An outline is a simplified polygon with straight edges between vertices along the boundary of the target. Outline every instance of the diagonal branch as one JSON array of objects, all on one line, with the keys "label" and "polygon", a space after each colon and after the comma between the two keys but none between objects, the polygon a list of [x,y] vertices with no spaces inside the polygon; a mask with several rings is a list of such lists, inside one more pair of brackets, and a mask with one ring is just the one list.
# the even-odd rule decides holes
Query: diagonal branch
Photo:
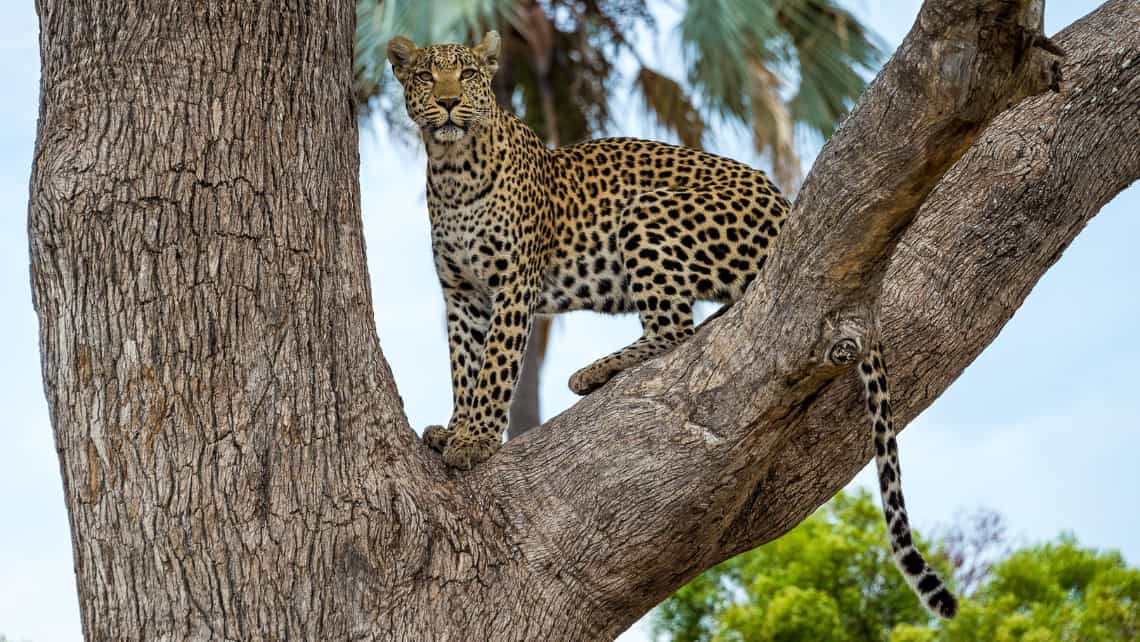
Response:
[{"label": "diagonal branch", "polygon": [[[1066,70],[1078,84],[1107,82],[1123,90],[1102,98],[1095,113],[1065,108],[1080,98],[1067,92],[1036,98],[1001,116],[981,141],[979,135],[996,113],[1055,82],[1054,57],[1031,47],[1044,37],[1022,25],[1041,23],[1036,3],[982,2],[927,2],[907,40],[825,150],[805,185],[772,266],[735,309],[679,349],[621,378],[523,439],[512,441],[496,459],[467,478],[474,485],[487,483],[524,531],[523,553],[533,559],[561,559],[558,570],[606,605],[595,616],[601,631],[616,631],[705,567],[782,534],[830,496],[868,460],[870,445],[853,384],[825,360],[830,343],[846,332],[860,339],[873,335],[878,301],[885,303],[887,337],[904,421],[935,398],[994,335],[1060,250],[1099,207],[1138,175],[1136,141],[1118,136],[1111,172],[1093,163],[1081,136],[1099,141],[1105,132],[1135,121],[1136,75],[1108,43],[1136,37],[1136,8],[1119,0],[1069,30],[1059,42],[1077,55]],[[982,260],[1000,241],[1020,260]],[[977,146],[932,195],[939,178],[973,143]],[[978,296],[995,282],[1009,282],[1001,298]],[[1089,184],[1082,188],[1058,189],[1074,171]],[[944,296],[934,311],[918,296]],[[961,274],[963,264],[972,269],[960,285],[946,275]],[[907,238],[892,265],[892,253],[905,232]]]},{"label": "diagonal branch", "polygon": [[[930,405],[996,336],[1041,277],[1084,226],[1111,199],[1140,177],[1140,140],[1118,135],[1140,127],[1140,8],[1125,0],[1116,0],[1067,29],[1057,40],[1070,52],[1066,60],[1064,91],[1024,102],[999,116],[930,194],[912,225],[906,230],[887,270],[881,299],[885,341],[891,348],[897,419],[904,424]],[[813,404],[768,475],[769,488],[781,488],[754,505],[733,528],[734,553],[779,535],[844,486],[868,459],[871,447],[857,418],[860,404],[856,386],[836,385]]]}]

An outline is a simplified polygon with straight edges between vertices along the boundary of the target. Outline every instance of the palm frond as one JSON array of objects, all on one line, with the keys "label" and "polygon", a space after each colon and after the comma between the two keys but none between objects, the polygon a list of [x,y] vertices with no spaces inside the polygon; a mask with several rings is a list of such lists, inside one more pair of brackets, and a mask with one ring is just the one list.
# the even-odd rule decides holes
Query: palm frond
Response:
[{"label": "palm frond", "polygon": [[778,185],[790,194],[798,181],[800,173],[799,158],[795,148],[794,121],[787,104],[780,96],[781,80],[761,59],[749,59],[749,102],[751,110],[750,123],[754,148],[759,152],[769,151],[773,175]]},{"label": "palm frond", "polygon": [[865,77],[883,62],[885,47],[880,38],[832,0],[781,0],[775,4],[778,21],[790,38],[796,54],[800,82],[796,96],[790,101],[793,118],[826,138],[865,88]]},{"label": "palm frond", "polygon": [[704,0],[700,2],[688,2],[679,27],[689,84],[706,99],[705,108],[719,115],[747,121],[749,114],[748,104],[749,82],[748,58],[773,60],[780,29],[770,3],[751,0]]},{"label": "palm frond", "polygon": [[794,144],[797,127],[826,138],[864,89],[866,76],[881,63],[884,48],[880,39],[833,0],[772,0],[764,3],[751,0],[690,0],[686,5],[680,26],[689,86],[700,98],[697,105],[706,120],[714,116],[749,127],[756,152],[771,154],[774,175],[780,183],[790,190],[799,176],[799,163]]},{"label": "palm frond", "polygon": [[678,82],[647,67],[641,67],[637,75],[637,85],[643,97],[647,110],[654,115],[661,126],[675,133],[683,144],[701,150],[706,125],[698,110],[694,106],[683,88]]}]

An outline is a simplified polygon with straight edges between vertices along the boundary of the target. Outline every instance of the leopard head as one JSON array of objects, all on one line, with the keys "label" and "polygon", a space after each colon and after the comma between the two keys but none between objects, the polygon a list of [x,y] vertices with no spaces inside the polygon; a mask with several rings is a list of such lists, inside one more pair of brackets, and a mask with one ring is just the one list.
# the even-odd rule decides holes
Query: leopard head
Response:
[{"label": "leopard head", "polygon": [[440,143],[454,143],[462,140],[488,120],[496,108],[495,96],[491,87],[491,81],[498,67],[501,43],[498,32],[488,32],[482,42],[474,47],[459,45],[432,45],[420,49],[408,38],[396,37],[390,41],[387,51],[395,75],[404,88],[405,103],[408,114],[426,136]]}]

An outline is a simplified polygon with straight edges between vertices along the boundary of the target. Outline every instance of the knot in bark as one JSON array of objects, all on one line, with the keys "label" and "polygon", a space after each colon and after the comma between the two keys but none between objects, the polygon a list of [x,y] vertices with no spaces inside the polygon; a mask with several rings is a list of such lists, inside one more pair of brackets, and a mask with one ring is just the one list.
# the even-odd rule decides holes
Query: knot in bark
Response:
[{"label": "knot in bark", "polygon": [[847,337],[836,340],[828,351],[828,358],[830,362],[838,366],[848,366],[855,363],[861,353],[859,341],[853,338]]},{"label": "knot in bark", "polygon": [[872,342],[873,337],[877,335],[878,322],[876,311],[862,303],[842,308],[836,312],[825,316],[816,354],[820,355],[827,365],[844,368],[854,365],[863,355],[864,351]]}]

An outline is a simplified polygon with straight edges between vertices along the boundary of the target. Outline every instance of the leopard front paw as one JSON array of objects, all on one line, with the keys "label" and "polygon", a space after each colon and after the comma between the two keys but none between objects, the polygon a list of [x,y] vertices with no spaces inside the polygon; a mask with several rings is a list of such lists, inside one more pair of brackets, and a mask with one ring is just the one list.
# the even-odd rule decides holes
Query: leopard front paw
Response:
[{"label": "leopard front paw", "polygon": [[454,431],[441,425],[433,425],[425,428],[422,439],[425,443],[434,450],[442,453],[454,434]]},{"label": "leopard front paw", "polygon": [[501,444],[501,437],[496,433],[474,433],[466,431],[454,431],[442,452],[444,461],[449,466],[466,470],[471,469],[474,465],[487,460],[498,450]]},{"label": "leopard front paw", "polygon": [[574,373],[570,378],[568,384],[570,389],[575,393],[579,395],[587,395],[601,387],[611,379],[613,375],[608,369],[597,368],[594,364],[583,368]]}]

